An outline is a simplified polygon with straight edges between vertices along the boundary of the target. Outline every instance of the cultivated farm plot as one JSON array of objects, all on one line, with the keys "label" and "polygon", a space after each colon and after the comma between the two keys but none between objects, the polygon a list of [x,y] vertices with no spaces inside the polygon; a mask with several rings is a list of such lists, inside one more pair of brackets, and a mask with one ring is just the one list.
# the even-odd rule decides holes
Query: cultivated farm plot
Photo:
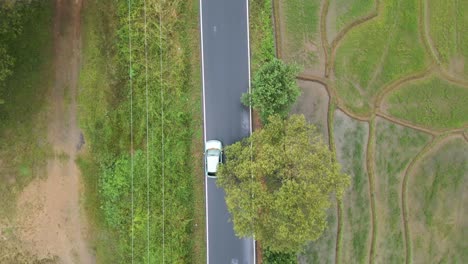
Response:
[{"label": "cultivated farm plot", "polygon": [[429,78],[425,78],[409,83],[390,93],[384,102],[383,110],[398,118],[407,120],[413,123],[428,127],[439,129],[459,128],[468,123],[468,89],[435,76]]},{"label": "cultivated farm plot", "polygon": [[341,163],[343,171],[351,176],[351,187],[346,193],[343,199],[343,218],[342,231],[343,233],[341,254],[338,256],[341,261],[352,263],[367,263],[368,250],[370,239],[371,217],[370,213],[369,190],[369,182],[365,164],[368,135],[368,124],[363,122],[359,122],[347,116],[339,110],[335,112],[334,123],[334,135],[338,161]]},{"label": "cultivated farm plot", "polygon": [[303,67],[306,72],[317,74],[323,73],[325,68],[325,58],[323,52],[319,26],[320,22],[321,1],[299,0],[290,0],[286,1],[277,1],[278,11],[284,19],[279,20],[278,30],[280,33],[280,47],[282,58],[288,62],[297,64]]},{"label": "cultivated farm plot", "polygon": [[368,114],[372,107],[373,98],[387,85],[409,74],[414,74],[424,69],[427,63],[427,57],[424,51],[424,47],[419,37],[418,28],[418,18],[419,8],[417,0],[392,0],[382,1],[379,11],[379,16],[349,31],[337,48],[334,65],[335,84],[338,94],[343,100],[345,105],[357,113]]},{"label": "cultivated farm plot", "polygon": [[[330,227],[318,241],[308,244],[299,260],[307,263],[467,263],[467,243],[460,237],[466,237],[466,196],[468,124],[468,30],[468,2],[457,0],[372,0],[334,0],[284,1],[276,0],[274,5],[280,10],[275,13],[278,55],[287,62],[301,64],[305,69],[298,77],[303,93],[292,111],[307,114],[309,122],[320,124],[318,116],[325,116],[322,105],[328,104],[326,125],[329,141],[343,168],[352,178],[351,186],[342,201],[337,203],[342,210],[332,207],[329,212]],[[311,43],[319,46],[316,63],[306,63],[311,56],[303,49]],[[312,87],[313,82],[327,90],[327,98],[305,87]],[[326,248],[334,242],[334,249]]]},{"label": "cultivated farm plot", "polygon": [[468,15],[468,5],[466,1],[461,1],[429,0],[426,7],[428,25],[429,37],[434,47],[434,52],[443,65],[444,68],[452,74],[465,80],[468,80],[468,65],[465,64],[468,57]]},{"label": "cultivated farm plot", "polygon": [[332,43],[339,33],[347,27],[352,25],[350,23],[355,23],[360,20],[361,20],[370,15],[375,8],[375,0],[330,0],[328,9],[327,18],[327,39],[329,43]]},{"label": "cultivated farm plot", "polygon": [[400,126],[378,117],[376,128],[376,152],[374,157],[375,167],[375,194],[377,213],[376,211],[377,218],[376,255],[375,259],[376,263],[404,263],[405,259],[404,231],[402,222],[401,199],[402,182],[405,175],[405,170],[412,159],[430,140],[430,136],[424,133],[416,131],[412,129]]},{"label": "cultivated farm plot", "polygon": [[468,212],[468,143],[460,137],[455,137],[443,141],[425,156],[415,167],[413,171],[409,176],[408,191],[408,220],[413,254],[412,258],[414,263],[468,263],[468,242],[466,238],[468,231],[468,220],[465,216]]}]

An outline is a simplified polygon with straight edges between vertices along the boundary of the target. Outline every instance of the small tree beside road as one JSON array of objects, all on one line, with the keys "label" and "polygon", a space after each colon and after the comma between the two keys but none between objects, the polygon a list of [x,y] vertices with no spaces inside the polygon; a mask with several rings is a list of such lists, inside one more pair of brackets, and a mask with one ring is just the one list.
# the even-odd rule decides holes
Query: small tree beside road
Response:
[{"label": "small tree beside road", "polygon": [[341,173],[339,164],[334,160],[334,155],[322,141],[315,128],[307,123],[303,115],[294,115],[287,119],[275,115],[270,117],[269,121],[263,129],[256,131],[248,138],[225,148],[226,162],[220,166],[217,184],[225,189],[227,207],[231,214],[236,234],[241,237],[253,236],[261,242],[263,246],[278,252],[295,252],[301,249],[306,242],[315,240],[320,237],[327,225],[326,218],[326,211],[330,206],[331,195],[335,194],[340,200],[350,181],[348,176]]},{"label": "small tree beside road", "polygon": [[249,94],[243,94],[241,100],[246,106],[250,106],[258,112],[263,123],[268,122],[268,117],[275,114],[279,115],[284,118],[286,118],[292,105],[300,94],[300,90],[296,83],[295,77],[299,71],[298,67],[294,65],[288,65],[275,58],[261,66],[252,81],[252,92]]}]

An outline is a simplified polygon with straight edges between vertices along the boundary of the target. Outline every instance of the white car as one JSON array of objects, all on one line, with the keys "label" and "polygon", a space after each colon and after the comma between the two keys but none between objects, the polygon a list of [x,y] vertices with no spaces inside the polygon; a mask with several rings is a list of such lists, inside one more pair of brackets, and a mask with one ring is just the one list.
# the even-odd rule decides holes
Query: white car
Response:
[{"label": "white car", "polygon": [[222,163],[223,158],[222,149],[222,143],[218,140],[210,140],[205,143],[205,164],[206,168],[207,176],[212,178],[216,178],[216,175],[219,163]]}]

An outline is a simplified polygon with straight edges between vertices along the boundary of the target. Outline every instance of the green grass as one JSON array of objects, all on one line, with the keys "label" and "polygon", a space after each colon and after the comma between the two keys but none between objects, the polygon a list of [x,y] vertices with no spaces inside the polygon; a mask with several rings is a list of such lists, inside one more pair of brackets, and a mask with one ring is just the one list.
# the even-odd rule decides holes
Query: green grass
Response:
[{"label": "green grass", "polygon": [[415,169],[408,183],[408,204],[410,235],[412,243],[413,259],[415,263],[467,263],[468,257],[466,234],[468,230],[468,222],[466,218],[466,209],[467,199],[466,190],[468,186],[468,144],[461,137],[446,142],[440,149],[425,156]]},{"label": "green grass", "polygon": [[405,170],[409,163],[430,139],[429,135],[407,128],[399,126],[382,119],[378,119],[377,123],[376,138],[375,171],[376,192],[375,196],[378,226],[376,241],[376,263],[405,263],[405,250],[403,232],[403,225],[401,221],[401,217],[402,213],[400,208],[401,202],[401,186]]},{"label": "green grass", "polygon": [[249,14],[250,36],[251,58],[251,67],[252,75],[265,63],[271,61],[275,56],[275,47],[273,31],[272,10],[272,0],[254,0],[249,2]]},{"label": "green grass", "polygon": [[328,32],[329,36],[328,35],[329,40],[327,40],[331,43],[333,37],[339,32],[347,25],[360,18],[365,16],[370,13],[373,9],[375,5],[375,0],[351,0],[353,1],[345,0],[330,0],[329,8],[328,12],[327,23],[330,27],[331,32]]},{"label": "green grass", "polygon": [[368,134],[368,127],[366,123],[356,121],[343,114],[342,112],[336,112],[334,120],[334,135],[338,161],[339,161],[345,174],[351,175],[352,181],[351,188],[348,190],[343,198],[343,207],[342,244],[341,255],[338,256],[340,261],[352,263],[362,263],[366,262],[370,240],[370,223],[371,217],[370,213],[369,188],[368,176],[365,165],[366,153],[366,145]]},{"label": "green grass", "polygon": [[52,82],[53,75],[52,58],[52,26],[53,8],[52,1],[35,1],[28,6],[17,10],[21,15],[20,26],[22,30],[15,40],[6,43],[11,56],[16,60],[10,76],[6,78],[3,93],[4,104],[0,104],[0,197],[2,201],[0,205],[0,216],[7,216],[14,213],[16,196],[30,181],[41,173],[47,157],[52,154],[47,141],[46,128],[46,109],[44,109],[48,89]]},{"label": "green grass", "polygon": [[[162,228],[164,220],[165,261],[169,263],[199,263],[204,256],[204,252],[197,254],[192,249],[197,241],[193,238],[194,220],[194,181],[192,151],[193,131],[201,126],[192,117],[200,112],[199,95],[193,98],[195,90],[199,94],[199,87],[196,61],[192,56],[192,50],[198,50],[195,43],[198,16],[190,1],[173,1],[165,6],[162,50],[163,58],[163,87],[160,86],[160,50],[158,20],[157,1],[148,1],[147,8],[148,32],[148,108],[146,108],[146,92],[143,12],[143,1],[132,1],[131,24],[131,33],[128,27],[128,11],[126,2],[109,1],[89,3],[85,11],[84,26],[85,30],[83,68],[80,78],[82,89],[79,95],[79,107],[80,123],[85,133],[87,153],[80,162],[88,186],[95,195],[90,195],[86,203],[95,225],[94,247],[101,263],[131,263],[132,221],[134,225],[134,261],[138,263],[148,263],[148,251],[151,263],[160,262],[163,256],[162,241]],[[131,198],[130,111],[133,107],[134,165],[133,175],[134,199],[134,219],[131,218]],[[165,219],[162,215],[162,200],[161,153],[162,148],[165,154]],[[130,105],[129,72],[133,75],[133,106]],[[132,36],[132,67],[129,71],[129,53],[128,35]],[[164,107],[164,132],[161,127],[160,107]],[[197,210],[203,210],[202,203],[197,201]],[[160,96],[161,88],[165,94],[163,103]],[[145,126],[148,113],[149,127]],[[164,133],[164,146],[160,141]],[[146,243],[149,235],[150,244]]]},{"label": "green grass", "polygon": [[468,89],[456,85],[435,77],[410,83],[391,93],[386,100],[388,104],[388,112],[397,118],[404,119],[416,124],[431,128],[438,129],[458,128],[467,124],[468,120]]},{"label": "green grass", "polygon": [[[466,1],[454,0],[447,1],[439,0],[428,1],[429,6],[429,28],[430,36],[444,66],[454,73],[462,76],[466,79],[468,79],[468,69],[467,65],[468,51],[468,16],[465,15],[468,13],[468,4]],[[465,66],[456,66],[452,69],[451,64],[460,64]]]},{"label": "green grass", "polygon": [[[279,4],[283,6],[283,17],[280,19],[284,19],[285,27],[284,38],[287,43],[283,43],[283,51],[285,59],[289,62],[294,62],[305,68],[316,67],[318,63],[319,52],[321,49],[319,29],[320,13],[320,1],[294,0],[290,0],[288,1],[283,1]],[[313,45],[313,49],[309,48]]]},{"label": "green grass", "polygon": [[427,58],[424,48],[419,38],[418,23],[419,6],[417,0],[390,0],[382,2],[378,17],[350,31],[342,41],[336,52],[336,59],[334,63],[334,69],[336,77],[336,85],[339,96],[343,98],[347,107],[360,114],[366,114],[370,112],[373,98],[385,85],[407,75],[423,70],[427,63]]}]

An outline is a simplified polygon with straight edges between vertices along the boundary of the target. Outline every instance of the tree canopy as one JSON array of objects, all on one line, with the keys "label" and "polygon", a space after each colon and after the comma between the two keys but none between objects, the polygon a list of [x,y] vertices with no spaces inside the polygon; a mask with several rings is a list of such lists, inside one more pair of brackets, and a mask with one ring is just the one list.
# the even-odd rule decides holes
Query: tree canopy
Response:
[{"label": "tree canopy", "polygon": [[283,252],[295,252],[301,249],[306,242],[315,240],[320,237],[327,225],[326,220],[326,211],[330,206],[331,195],[335,194],[340,200],[350,181],[349,177],[341,172],[340,165],[334,160],[334,155],[323,142],[315,127],[308,124],[303,115],[293,115],[288,120],[276,115],[270,117],[268,123],[262,130],[256,131],[248,138],[229,146],[225,148],[226,162],[220,166],[217,184],[225,189],[227,207],[231,214],[236,234],[241,237],[253,236],[272,251]]},{"label": "tree canopy", "polygon": [[300,94],[300,90],[296,83],[295,78],[300,69],[294,65],[288,65],[275,58],[261,66],[255,75],[252,81],[252,92],[249,94],[244,94],[241,99],[244,104],[253,108],[258,111],[263,123],[268,122],[268,117],[275,114],[279,115],[284,118],[287,116],[292,105]]}]

